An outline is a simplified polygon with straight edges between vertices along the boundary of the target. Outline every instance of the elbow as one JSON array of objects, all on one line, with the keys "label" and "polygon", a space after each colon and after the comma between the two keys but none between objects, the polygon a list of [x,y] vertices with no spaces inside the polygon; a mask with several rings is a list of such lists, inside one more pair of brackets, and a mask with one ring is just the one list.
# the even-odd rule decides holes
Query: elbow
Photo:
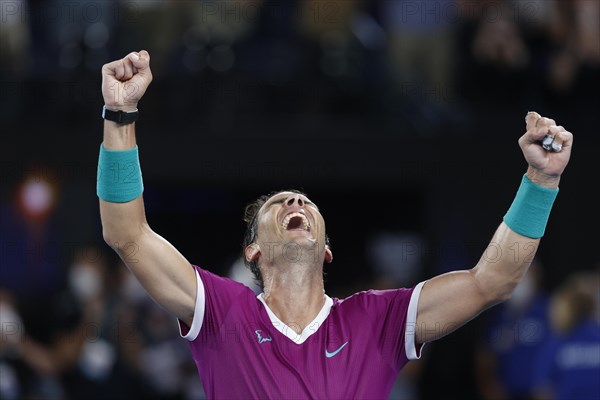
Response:
[{"label": "elbow", "polygon": [[487,306],[486,308],[493,306],[506,301],[510,299],[518,281],[512,281],[514,280],[507,281],[502,277],[492,273],[489,269],[476,267],[471,270],[471,271],[478,287],[479,291]]},{"label": "elbow", "polygon": [[512,296],[512,290],[504,290],[506,291],[501,291],[497,294],[495,299],[496,303],[502,303],[509,300]]},{"label": "elbow", "polygon": [[506,284],[502,291],[500,292],[499,297],[500,302],[504,302],[509,300],[512,298],[516,288],[519,283],[519,279],[515,279]]},{"label": "elbow", "polygon": [[114,250],[118,245],[118,240],[116,240],[116,235],[108,230],[104,228],[102,232],[103,236],[104,242]]},{"label": "elbow", "polygon": [[499,303],[507,301],[511,299],[519,283],[523,276],[523,273],[519,271],[519,272],[506,275],[506,274],[496,277],[496,298]]},{"label": "elbow", "polygon": [[135,243],[144,232],[144,228],[143,226],[138,229],[133,230],[129,230],[125,232],[116,231],[113,229],[108,229],[104,226],[102,231],[103,239],[107,245],[117,252],[126,245],[133,243]]},{"label": "elbow", "polygon": [[511,281],[498,286],[492,291],[491,300],[493,305],[505,302],[511,299],[513,293],[518,281],[515,282]]},{"label": "elbow", "polygon": [[104,241],[110,247],[115,250],[119,247],[119,243],[123,243],[127,236],[126,232],[121,231],[121,230],[109,227],[110,226],[103,225],[102,233]]},{"label": "elbow", "polygon": [[491,294],[487,297],[487,304],[486,309],[497,305],[502,303],[506,301],[510,298],[510,294],[507,294],[502,292],[499,292]]}]

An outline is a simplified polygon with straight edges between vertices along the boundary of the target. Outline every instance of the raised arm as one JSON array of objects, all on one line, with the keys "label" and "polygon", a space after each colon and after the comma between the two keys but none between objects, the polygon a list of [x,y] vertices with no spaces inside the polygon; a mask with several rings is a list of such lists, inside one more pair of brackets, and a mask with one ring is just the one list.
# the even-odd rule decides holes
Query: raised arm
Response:
[{"label": "raised arm", "polygon": [[[105,120],[102,155],[99,163],[98,194],[100,198],[100,211],[104,239],[118,254],[154,300],[190,326],[193,317],[196,294],[196,280],[195,273],[189,262],[168,242],[149,228],[145,215],[141,187],[136,189],[135,183],[141,184],[141,173],[136,175],[136,166],[128,159],[115,157],[133,156],[137,161],[137,147],[135,133],[135,123],[123,124]],[[125,58],[104,65],[102,69],[102,89],[105,105],[108,110],[130,112],[137,109],[137,104],[145,92],[152,79],[149,52],[141,51],[128,54]]]},{"label": "raised arm", "polygon": [[[450,333],[470,320],[486,309],[509,298],[516,285],[526,272],[537,250],[553,198],[557,190],[561,175],[569,161],[573,138],[562,126],[557,126],[554,120],[542,117],[536,113],[528,113],[526,119],[527,131],[519,140],[519,144],[529,165],[518,196],[476,266],[470,270],[458,271],[441,275],[427,281],[423,287],[419,300],[415,333],[417,343],[423,343],[438,339]],[[554,150],[546,151],[539,143],[547,134],[554,137]]]}]

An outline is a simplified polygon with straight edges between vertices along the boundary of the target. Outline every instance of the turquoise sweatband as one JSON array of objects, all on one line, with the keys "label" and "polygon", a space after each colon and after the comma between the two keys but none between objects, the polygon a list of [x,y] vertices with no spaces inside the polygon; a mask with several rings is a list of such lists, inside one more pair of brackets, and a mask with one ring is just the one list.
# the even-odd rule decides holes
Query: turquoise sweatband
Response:
[{"label": "turquoise sweatband", "polygon": [[532,182],[524,174],[521,184],[514,200],[511,206],[503,219],[507,226],[516,233],[532,238],[541,238],[544,234],[545,229],[550,213],[551,209],[559,190],[546,188],[538,185]]},{"label": "turquoise sweatband", "polygon": [[120,203],[128,202],[140,196],[143,192],[143,183],[138,154],[138,147],[128,150],[107,150],[101,143],[98,166],[97,179],[97,193],[98,197],[106,201]]}]

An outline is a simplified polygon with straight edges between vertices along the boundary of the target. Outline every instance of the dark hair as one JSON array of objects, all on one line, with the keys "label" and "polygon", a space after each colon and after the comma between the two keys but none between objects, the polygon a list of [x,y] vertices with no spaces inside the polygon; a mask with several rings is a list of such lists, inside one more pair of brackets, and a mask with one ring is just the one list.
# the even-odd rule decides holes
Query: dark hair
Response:
[{"label": "dark hair", "polygon": [[[242,244],[242,257],[247,268],[249,268],[253,275],[256,282],[262,290],[264,287],[264,283],[260,269],[257,260],[248,261],[245,256],[245,251],[246,247],[255,242],[257,234],[258,222],[258,214],[263,205],[272,197],[283,192],[289,192],[299,194],[306,196],[304,192],[294,189],[274,191],[267,195],[263,195],[246,206],[243,219],[246,224],[246,229]],[[325,234],[325,245],[330,247],[330,242],[329,237]]]}]

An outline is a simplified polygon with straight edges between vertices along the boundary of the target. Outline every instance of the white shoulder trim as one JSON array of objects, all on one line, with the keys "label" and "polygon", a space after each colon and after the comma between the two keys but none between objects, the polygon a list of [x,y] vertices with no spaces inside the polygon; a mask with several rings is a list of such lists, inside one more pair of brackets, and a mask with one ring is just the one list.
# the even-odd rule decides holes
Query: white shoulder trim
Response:
[{"label": "white shoulder trim", "polygon": [[418,353],[416,348],[415,339],[417,315],[418,303],[421,291],[422,288],[425,282],[421,282],[416,285],[411,295],[407,312],[405,331],[405,351],[408,360],[415,360],[420,358],[422,346]]},{"label": "white shoulder trim", "polygon": [[333,301],[329,296],[325,295],[325,301],[323,307],[313,321],[305,327],[301,334],[296,333],[296,331],[281,321],[268,306],[264,298],[264,294],[260,293],[257,297],[263,304],[274,328],[290,339],[293,342],[299,345],[303,343],[313,334],[317,331],[327,318],[333,305]]},{"label": "white shoulder trim", "polygon": [[194,314],[191,327],[186,335],[183,335],[181,331],[181,325],[179,325],[179,332],[181,337],[188,340],[188,341],[192,341],[196,339],[199,333],[203,323],[203,319],[205,310],[205,291],[203,283],[201,279],[197,270],[195,269],[197,284],[196,304],[195,305]]}]

